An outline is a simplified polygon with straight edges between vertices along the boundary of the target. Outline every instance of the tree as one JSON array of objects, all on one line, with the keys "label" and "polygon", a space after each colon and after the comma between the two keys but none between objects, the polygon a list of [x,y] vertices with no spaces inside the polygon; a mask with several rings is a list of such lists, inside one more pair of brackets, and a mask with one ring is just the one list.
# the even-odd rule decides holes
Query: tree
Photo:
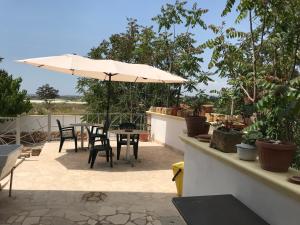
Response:
[{"label": "tree", "polygon": [[215,68],[220,77],[224,77],[228,79],[228,83],[234,92],[239,92],[243,94],[245,102],[249,102],[254,106],[265,94],[265,90],[262,84],[266,80],[270,82],[282,80],[281,81],[286,83],[290,80],[299,76],[300,56],[299,48],[300,42],[300,0],[290,1],[268,0],[261,1],[241,0],[228,0],[222,15],[225,16],[231,12],[235,6],[238,13],[236,21],[238,23],[243,20],[247,20],[249,24],[249,32],[245,33],[237,31],[233,28],[226,28],[224,23],[220,26],[216,26],[210,25],[209,27],[217,36],[205,43],[205,47],[213,49],[211,60],[209,64],[211,68]]},{"label": "tree", "polygon": [[[222,14],[224,16],[231,12],[236,2],[237,7],[236,8],[239,14],[235,22],[239,22],[244,19],[248,19],[250,32],[248,32],[240,46],[247,46],[247,50],[251,52],[251,60],[252,68],[250,72],[252,85],[252,90],[248,90],[244,87],[241,87],[250,100],[255,103],[259,100],[261,92],[259,89],[260,84],[260,80],[274,80],[279,79],[285,82],[288,82],[299,75],[299,71],[300,59],[299,55],[300,39],[300,0],[289,1],[271,0],[256,1],[248,0],[227,0],[226,6]],[[245,76],[245,74],[241,74],[241,76]]]},{"label": "tree", "polygon": [[17,78],[15,79],[4,70],[0,70],[0,116],[14,116],[19,115],[25,112],[28,113],[31,108],[32,107],[29,99],[27,96],[27,92],[24,90],[20,90],[20,88],[22,80],[21,78]]},{"label": "tree", "polygon": [[[152,27],[144,27],[137,24],[136,20],[132,19],[128,19],[128,25],[125,32],[112,35],[108,40],[102,41],[98,47],[94,48],[88,53],[89,57],[97,59],[112,59],[130,63],[144,63],[161,68],[165,65],[166,53],[164,50],[164,45],[163,38],[155,32],[153,31]],[[169,89],[167,84],[146,84],[132,83],[114,82],[111,84],[112,92],[112,112],[143,112],[152,105],[158,105],[165,106],[175,104],[175,94],[173,90],[165,91]],[[105,82],[101,81],[86,79],[79,79],[77,87],[78,91],[84,95],[84,99],[88,104],[88,110],[94,112],[101,112],[105,109],[106,101],[106,87]]]},{"label": "tree", "polygon": [[51,105],[51,101],[58,97],[59,95],[58,96],[59,91],[53,87],[52,88],[49,84],[45,84],[37,89],[36,94],[39,98],[45,101],[46,107],[49,111]]},{"label": "tree", "polygon": [[[195,3],[192,8],[188,8],[186,1],[176,1],[175,5],[168,4],[162,8],[161,13],[153,19],[160,27],[156,33],[151,26],[147,27],[139,25],[135,19],[128,19],[128,24],[125,32],[114,34],[107,39],[102,41],[98,47],[92,48],[88,55],[90,58],[99,59],[111,59],[131,63],[138,63],[147,64],[178,75],[190,80],[183,88],[177,84],[151,84],[123,83],[113,82],[111,86],[113,95],[112,101],[112,111],[125,112],[143,112],[153,105],[170,107],[178,104],[183,91],[190,92],[197,90],[197,86],[200,82],[207,83],[210,79],[207,73],[201,70],[200,63],[204,60],[200,57],[203,51],[198,45],[192,32],[194,28],[206,26],[200,17],[208,10],[199,9]],[[106,103],[106,87],[105,82],[85,79],[79,79],[77,87],[78,91],[84,95],[85,100],[88,104],[89,110],[93,112],[102,112]],[[185,32],[181,33],[173,32],[175,26],[185,27]],[[174,14],[178,13],[179,19]]]},{"label": "tree", "polygon": [[[188,80],[189,81],[183,85],[184,89],[188,92],[197,91],[197,84],[202,83],[207,84],[208,81],[212,81],[207,73],[202,70],[200,65],[203,61],[201,55],[203,51],[202,45],[198,45],[194,37],[196,33],[192,33],[196,28],[207,29],[206,23],[202,20],[202,16],[208,12],[208,10],[198,7],[197,3],[194,3],[190,9],[185,1],[176,0],[175,5],[167,4],[161,8],[161,13],[152,19],[157,22],[159,26],[159,31],[164,38],[163,43],[166,49],[166,62],[165,69],[172,73],[179,75]],[[182,85],[176,85],[177,87],[177,105],[178,105],[182,90]],[[178,32],[178,30],[183,30],[183,32]]]},{"label": "tree", "polygon": [[[300,0],[287,1],[275,0],[228,0],[222,15],[225,16],[231,12],[236,7],[238,14],[236,22],[246,19],[249,23],[249,32],[237,43],[236,48],[242,53],[243,57],[237,60],[241,67],[247,67],[251,69],[237,74],[235,81],[247,80],[248,86],[241,83],[241,90],[254,105],[257,113],[257,120],[251,128],[260,130],[266,138],[294,141],[300,147],[299,138],[300,133],[299,130],[300,125],[299,116],[300,104],[299,106],[300,93],[299,89],[300,69]],[[295,159],[294,166],[299,168],[300,148]],[[218,51],[218,46],[215,46],[214,50]]]}]

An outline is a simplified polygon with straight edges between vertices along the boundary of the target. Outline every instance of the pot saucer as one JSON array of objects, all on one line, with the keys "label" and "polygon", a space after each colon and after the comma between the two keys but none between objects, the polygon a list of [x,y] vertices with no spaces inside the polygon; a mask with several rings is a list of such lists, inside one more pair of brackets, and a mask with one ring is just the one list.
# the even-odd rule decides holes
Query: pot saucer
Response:
[{"label": "pot saucer", "polygon": [[298,176],[292,176],[288,178],[288,181],[292,183],[300,185],[300,175]]},{"label": "pot saucer", "polygon": [[194,137],[199,141],[204,142],[210,142],[211,138],[211,134],[201,134]]}]

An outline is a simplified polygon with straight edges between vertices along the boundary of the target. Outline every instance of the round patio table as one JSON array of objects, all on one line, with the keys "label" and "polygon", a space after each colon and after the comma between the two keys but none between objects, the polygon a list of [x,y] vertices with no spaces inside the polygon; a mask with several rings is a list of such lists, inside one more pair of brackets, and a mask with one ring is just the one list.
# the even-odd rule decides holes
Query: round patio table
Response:
[{"label": "round patio table", "polygon": [[127,135],[127,142],[126,155],[125,160],[129,162],[133,167],[134,165],[134,161],[131,159],[133,159],[133,155],[134,154],[130,155],[130,135],[135,134],[147,134],[148,132],[144,130],[140,130],[134,129],[129,131],[127,130],[118,129],[116,130],[109,130],[109,132],[116,134],[120,134]]},{"label": "round patio table", "polygon": [[80,127],[81,131],[80,130],[81,134],[81,149],[84,149],[84,127],[87,126],[100,126],[98,127],[103,128],[103,124],[93,123],[74,123],[69,125],[76,127]]}]

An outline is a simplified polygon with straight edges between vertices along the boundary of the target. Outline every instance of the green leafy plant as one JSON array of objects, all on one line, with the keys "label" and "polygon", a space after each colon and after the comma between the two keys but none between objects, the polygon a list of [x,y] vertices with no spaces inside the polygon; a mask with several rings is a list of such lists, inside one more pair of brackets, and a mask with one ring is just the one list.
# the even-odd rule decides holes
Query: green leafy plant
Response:
[{"label": "green leafy plant", "polygon": [[31,108],[32,107],[29,99],[27,96],[27,92],[24,90],[20,90],[22,80],[23,79],[19,78],[14,79],[12,75],[9,75],[6,71],[2,70],[0,70],[0,116],[15,116],[21,114],[25,112],[27,113]]},{"label": "green leafy plant", "polygon": [[200,90],[195,96],[185,96],[183,100],[183,103],[188,104],[186,105],[190,106],[193,111],[193,115],[195,116],[199,115],[200,110],[201,112],[201,107],[203,104],[207,104],[209,101],[209,96],[206,94],[205,94],[204,90]]},{"label": "green leafy plant", "polygon": [[[300,0],[287,1],[269,0],[260,1],[244,0],[228,0],[221,16],[225,16],[235,10],[239,13],[236,19],[237,23],[246,19],[249,23],[250,32],[246,33],[240,40],[227,44],[224,40],[225,35],[216,30],[217,38],[220,37],[218,42],[211,41],[211,46],[216,52],[212,62],[220,71],[220,75],[225,74],[228,78],[228,83],[232,83],[232,88],[240,88],[252,103],[258,117],[256,123],[250,128],[261,130],[265,138],[269,140],[275,140],[285,142],[292,142],[300,146],[299,140],[300,136],[299,129],[299,98],[297,97],[299,93],[299,77],[300,59],[299,55],[300,39]],[[300,168],[299,158],[300,150],[297,151],[293,166]],[[236,66],[232,67],[230,61],[224,61],[231,55],[233,56]],[[226,56],[222,53],[225,49],[230,54]],[[234,37],[234,35],[229,35],[229,37]]]},{"label": "green leafy plant", "polygon": [[246,132],[242,137],[243,141],[241,142],[243,143],[251,145],[255,145],[256,140],[262,139],[263,138],[263,134],[261,132],[252,130],[253,131]]},{"label": "green leafy plant", "polygon": [[300,124],[299,125],[300,109],[300,81],[299,76],[289,81],[283,82],[279,80],[271,81],[273,82],[263,81],[261,84],[265,91],[264,95],[261,99],[257,104],[257,108],[259,113],[257,122],[253,126],[254,129],[259,129],[263,134],[266,139],[271,140],[286,142],[290,142],[295,143],[296,135],[297,134],[296,130]]}]

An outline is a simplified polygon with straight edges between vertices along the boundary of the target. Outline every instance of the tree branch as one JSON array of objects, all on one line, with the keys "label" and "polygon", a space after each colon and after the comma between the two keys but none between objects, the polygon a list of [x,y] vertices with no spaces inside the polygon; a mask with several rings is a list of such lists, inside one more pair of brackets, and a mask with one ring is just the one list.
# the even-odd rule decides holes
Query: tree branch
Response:
[{"label": "tree branch", "polygon": [[260,46],[259,47],[258,52],[260,52],[263,44],[263,40],[265,27],[266,20],[267,8],[267,4],[265,4],[264,13],[262,27],[260,42]]},{"label": "tree branch", "polygon": [[255,99],[251,97],[248,91],[244,88],[242,84],[240,84],[240,88],[242,89],[249,99],[250,101],[254,102],[255,100]]},{"label": "tree branch", "polygon": [[292,68],[289,76],[289,79],[290,81],[295,71],[295,69],[297,61],[297,53],[299,46],[299,39],[300,35],[298,32],[296,40],[295,47],[293,62]]}]

